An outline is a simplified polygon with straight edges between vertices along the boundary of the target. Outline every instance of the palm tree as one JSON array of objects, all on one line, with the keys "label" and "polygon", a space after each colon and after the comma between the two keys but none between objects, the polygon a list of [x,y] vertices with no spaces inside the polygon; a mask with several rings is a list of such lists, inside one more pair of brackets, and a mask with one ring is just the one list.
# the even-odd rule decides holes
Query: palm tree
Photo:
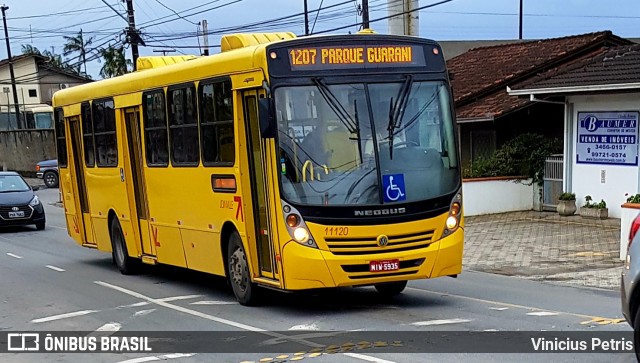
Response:
[{"label": "palm tree", "polygon": [[109,47],[105,49],[100,49],[100,53],[104,60],[104,64],[100,71],[100,75],[104,78],[109,78],[122,75],[128,73],[131,66],[132,68],[132,61],[125,58],[124,49],[122,46],[116,48],[110,44]]},{"label": "palm tree", "polygon": [[[85,41],[84,41],[83,37],[82,30],[81,28],[77,36],[62,36],[67,42],[64,46],[63,51],[63,55],[68,56],[74,53],[79,53],[83,65],[84,63],[84,73],[87,74],[86,65],[86,48],[92,44],[93,39],[92,37]],[[78,63],[77,73],[80,73],[80,63]]]}]

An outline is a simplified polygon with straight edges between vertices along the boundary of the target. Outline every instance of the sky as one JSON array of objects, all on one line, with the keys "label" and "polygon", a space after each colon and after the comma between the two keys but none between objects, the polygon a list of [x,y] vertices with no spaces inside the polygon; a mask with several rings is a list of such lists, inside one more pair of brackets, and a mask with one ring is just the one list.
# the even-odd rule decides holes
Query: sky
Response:
[{"label": "sky", "polygon": [[[300,15],[303,11],[304,0],[133,0],[136,24],[148,46],[140,47],[140,55],[161,55],[160,50],[176,50],[167,54],[201,54],[198,45],[203,43],[202,37],[196,37],[199,22],[207,20],[210,45],[219,45],[221,32],[259,32],[288,31],[304,36],[304,17]],[[104,3],[109,4],[119,13],[126,17],[126,3],[122,0],[6,0],[8,29],[12,55],[21,54],[21,45],[26,44],[60,53],[65,42],[63,35],[75,35],[82,29],[85,38],[94,39],[88,50],[90,60],[97,48],[122,44],[126,22]],[[534,39],[558,37],[608,30],[621,37],[640,38],[640,0],[524,0],[523,39]],[[420,36],[438,41],[453,40],[498,40],[518,38],[519,0],[452,0],[443,4],[421,10],[419,14]],[[315,33],[342,27],[346,28],[328,32],[338,34],[358,31],[362,19],[357,9],[362,0],[308,0],[310,26]],[[371,28],[378,33],[388,33],[387,20],[373,21],[388,15],[387,6],[390,0],[369,0]],[[87,63],[88,74],[98,80],[101,64],[96,59]],[[439,0],[420,0],[420,7],[440,2]],[[7,55],[6,48],[0,44],[0,58],[5,59]],[[70,63],[77,63],[79,58],[69,55]],[[131,58],[131,48],[126,48],[126,57]],[[216,48],[211,48],[210,54],[219,52]]]}]

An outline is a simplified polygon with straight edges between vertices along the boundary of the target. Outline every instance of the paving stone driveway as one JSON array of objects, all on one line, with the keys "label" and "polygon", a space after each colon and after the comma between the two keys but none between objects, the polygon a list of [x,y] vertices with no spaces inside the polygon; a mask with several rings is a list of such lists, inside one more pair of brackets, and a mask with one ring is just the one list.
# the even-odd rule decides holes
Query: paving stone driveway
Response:
[{"label": "paving stone driveway", "polygon": [[619,257],[620,219],[596,220],[584,219],[580,216],[562,217],[553,212],[542,212],[526,211],[499,214],[465,217],[465,240],[464,269],[488,272],[523,277],[536,280],[554,281],[574,285],[618,289],[623,264]]}]

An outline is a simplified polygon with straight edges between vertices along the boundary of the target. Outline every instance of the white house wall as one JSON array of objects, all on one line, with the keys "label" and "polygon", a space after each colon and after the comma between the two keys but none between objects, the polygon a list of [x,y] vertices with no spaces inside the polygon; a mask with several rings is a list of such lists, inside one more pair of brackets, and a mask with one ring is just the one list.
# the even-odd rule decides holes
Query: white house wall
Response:
[{"label": "white house wall", "polygon": [[[39,84],[35,58],[29,57],[15,61],[14,66],[14,73],[16,81],[16,85],[18,101],[21,106],[27,104],[41,104],[41,92]],[[0,88],[0,105],[5,113],[8,102],[10,105],[10,110],[13,111],[14,100],[11,85],[10,69],[8,65],[0,67],[0,78],[2,81],[2,88]],[[36,97],[29,97],[29,89],[36,90]],[[4,93],[4,88],[8,89],[9,93]]]},{"label": "white house wall", "polygon": [[[640,93],[629,94],[576,96],[572,96],[568,98],[571,117],[567,130],[567,137],[571,142],[571,148],[565,148],[571,153],[565,156],[565,160],[571,162],[570,169],[571,174],[570,183],[570,190],[576,194],[577,205],[582,206],[585,195],[591,195],[594,201],[599,202],[602,198],[606,201],[609,211],[609,216],[615,218],[621,218],[621,204],[626,201],[625,193],[636,194],[639,190],[639,166],[577,164],[577,154],[578,113],[588,111],[640,111]],[[606,176],[602,180],[603,171]]]}]

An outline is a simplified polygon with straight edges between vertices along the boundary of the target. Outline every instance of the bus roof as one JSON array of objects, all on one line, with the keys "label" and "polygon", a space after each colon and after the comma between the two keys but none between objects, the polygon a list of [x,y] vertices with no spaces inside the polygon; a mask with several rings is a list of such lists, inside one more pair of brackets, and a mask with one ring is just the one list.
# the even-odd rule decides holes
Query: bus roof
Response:
[{"label": "bus roof", "polygon": [[293,33],[261,33],[257,34],[233,34],[223,36],[221,42],[221,53],[203,57],[191,56],[184,56],[181,60],[175,59],[181,57],[145,57],[138,63],[143,65],[142,69],[120,76],[76,86],[58,91],[53,96],[53,107],[63,106],[83,102],[89,98],[94,99],[102,98],[135,92],[144,89],[158,88],[163,85],[175,83],[174,80],[184,81],[204,79],[213,77],[215,72],[226,74],[258,68],[263,65],[254,61],[255,56],[264,58],[265,45],[296,38]]},{"label": "bus roof", "polygon": [[366,36],[370,34],[380,36],[372,31],[367,29],[352,35],[329,35],[307,36],[297,39],[294,33],[245,33],[224,35],[221,40],[221,53],[202,57],[194,56],[144,57],[138,58],[138,64],[142,66],[137,71],[120,76],[76,86],[58,91],[53,96],[53,106],[58,107],[80,103],[90,99],[98,99],[133,93],[142,90],[158,89],[164,86],[184,82],[199,80],[261,68],[266,70],[266,47],[278,43],[290,42],[319,41],[344,37]]}]

